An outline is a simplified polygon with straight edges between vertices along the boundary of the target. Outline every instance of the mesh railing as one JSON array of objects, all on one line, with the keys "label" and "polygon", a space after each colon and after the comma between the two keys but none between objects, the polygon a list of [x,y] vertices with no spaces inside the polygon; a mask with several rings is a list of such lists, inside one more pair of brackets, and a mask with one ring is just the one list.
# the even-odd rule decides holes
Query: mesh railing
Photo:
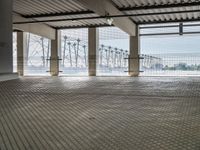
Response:
[{"label": "mesh railing", "polygon": [[172,54],[152,54],[144,55],[146,54],[140,55],[144,58],[140,60],[140,70],[142,71],[141,75],[149,76],[193,76],[200,75],[200,53],[176,53]]},{"label": "mesh railing", "polygon": [[129,52],[128,54],[128,50],[121,49],[114,47],[104,45],[100,45],[99,49],[99,53],[98,68],[98,72],[101,72],[101,75],[125,75],[128,68],[128,60],[124,58],[128,58]]},{"label": "mesh railing", "polygon": [[[87,41],[80,40],[78,37],[77,39],[70,37],[66,36],[62,36],[63,40],[62,50],[60,56],[61,60],[60,62],[60,66],[61,74],[78,75],[83,75],[88,73],[88,48]],[[125,72],[128,68],[128,59],[124,59],[128,57],[128,50],[120,49],[116,47],[113,47],[101,44],[98,49],[97,55],[98,57],[97,64],[97,68],[98,72],[101,72],[101,75],[105,75],[110,74],[110,75],[115,74],[126,74]]]},{"label": "mesh railing", "polygon": [[50,64],[48,59],[50,58],[51,53],[50,40],[47,39],[33,34],[28,33],[27,36],[27,44],[26,51],[24,54],[24,74],[27,75],[50,75],[49,70]]},{"label": "mesh railing", "polygon": [[60,69],[61,73],[59,74],[78,75],[84,75],[88,74],[88,70],[87,72],[88,66],[88,46],[87,41],[84,41],[78,38],[73,38],[65,35],[63,36],[62,37],[62,48],[60,54]]}]

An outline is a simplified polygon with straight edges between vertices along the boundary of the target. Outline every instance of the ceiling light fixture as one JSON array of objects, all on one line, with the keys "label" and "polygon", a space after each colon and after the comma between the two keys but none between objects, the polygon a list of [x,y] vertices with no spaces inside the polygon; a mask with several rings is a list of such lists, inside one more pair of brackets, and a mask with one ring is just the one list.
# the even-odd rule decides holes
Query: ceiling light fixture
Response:
[{"label": "ceiling light fixture", "polygon": [[112,25],[113,21],[113,18],[109,17],[106,18],[108,24],[111,25]]},{"label": "ceiling light fixture", "polygon": [[112,25],[113,21],[114,21],[113,18],[110,17],[108,12],[106,15],[106,20],[109,25]]}]

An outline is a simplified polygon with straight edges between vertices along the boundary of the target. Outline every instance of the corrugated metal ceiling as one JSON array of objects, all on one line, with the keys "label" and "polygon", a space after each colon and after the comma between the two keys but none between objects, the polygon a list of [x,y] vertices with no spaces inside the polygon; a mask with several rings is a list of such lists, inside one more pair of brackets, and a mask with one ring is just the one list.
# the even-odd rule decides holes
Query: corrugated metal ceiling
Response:
[{"label": "corrugated metal ceiling", "polygon": [[[124,11],[125,14],[149,14],[149,15],[140,16],[136,17],[131,17],[135,22],[143,24],[142,23],[154,22],[165,21],[179,20],[194,19],[198,19],[200,15],[200,11],[199,12],[195,12],[179,13],[170,13],[173,12],[181,11],[196,10],[200,10],[200,7],[200,6],[195,6],[191,7],[185,7],[175,8],[157,9],[142,10],[130,11]],[[157,15],[150,15],[150,14],[154,14],[159,13],[161,12],[165,12],[167,14]],[[169,13],[171,14],[168,14]]]},{"label": "corrugated metal ceiling", "polygon": [[26,15],[44,14],[51,14],[65,12],[74,12],[88,10],[88,9],[79,3],[75,0],[14,0],[14,4],[13,7],[14,11],[15,11],[21,14]]},{"label": "corrugated metal ceiling", "polygon": [[[181,6],[183,4],[192,4],[193,2],[197,3],[200,2],[199,0],[123,0],[125,1],[119,0],[112,0],[115,5],[121,10],[134,7],[135,8],[140,8],[144,7],[144,9],[138,9],[140,10],[135,9],[135,10],[128,9],[128,11],[122,11],[126,14],[145,14],[149,13],[149,15],[131,17],[135,22],[139,24],[152,23],[166,22],[170,21],[183,20],[190,20],[194,19],[195,20],[200,19],[200,13],[200,5],[193,6],[189,6],[185,5]],[[150,15],[152,14],[159,13],[162,12],[166,12],[166,14],[158,15]],[[186,12],[184,14],[183,11],[189,11],[192,10],[199,10],[199,11],[193,12]],[[178,12],[176,11],[181,11],[182,13],[175,13],[167,14],[170,12]],[[146,9],[151,6],[155,6],[150,9]],[[173,6],[170,9],[169,5]],[[177,7],[175,7],[177,3],[178,4]],[[156,6],[157,6],[159,6],[157,9]],[[164,6],[167,6],[166,9]],[[159,8],[162,7],[163,6],[163,8]]]},{"label": "corrugated metal ceiling", "polygon": [[[152,23],[164,22],[184,20],[195,20],[200,19],[200,0],[112,0],[115,6],[119,9],[125,14],[145,14],[150,13],[147,15],[142,15],[130,17],[134,22],[139,24]],[[92,12],[87,8],[81,4],[76,0],[14,0],[14,11],[23,16],[33,16],[32,20],[33,19],[38,21],[49,20],[66,19],[81,18],[94,17],[99,16]],[[93,19],[73,21],[67,21],[49,22],[45,23],[56,28],[80,27],[85,26],[83,27],[90,26],[103,26],[107,25],[106,19],[103,18],[99,19]],[[180,6],[185,3],[189,4],[194,2],[199,2],[199,5],[189,6]],[[174,6],[170,8],[169,6],[174,4],[179,4],[179,7],[174,7]],[[182,13],[172,13],[168,14],[168,12],[172,12],[175,11],[182,11]],[[183,11],[196,10],[193,12],[183,12]],[[155,6],[155,8],[151,8],[145,9],[150,6]],[[157,14],[155,13],[166,12],[166,14]],[[41,17],[33,17],[39,15]],[[141,8],[139,9],[133,9],[135,8]],[[162,6],[164,8],[159,8]],[[159,6],[157,9],[156,6]]]},{"label": "corrugated metal ceiling", "polygon": [[116,5],[116,6],[120,8],[125,7],[123,8],[129,7],[144,6],[149,6],[164,5],[174,4],[183,3],[192,2],[196,2],[199,0],[112,0]]}]

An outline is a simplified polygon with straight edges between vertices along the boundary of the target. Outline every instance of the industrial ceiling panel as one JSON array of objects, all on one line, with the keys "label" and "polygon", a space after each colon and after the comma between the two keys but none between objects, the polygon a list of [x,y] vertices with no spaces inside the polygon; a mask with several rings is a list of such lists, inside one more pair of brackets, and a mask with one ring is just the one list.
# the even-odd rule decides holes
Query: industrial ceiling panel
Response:
[{"label": "industrial ceiling panel", "polygon": [[[183,2],[183,1],[179,0],[112,0],[115,5],[120,8],[125,7],[123,8],[127,7],[131,7],[144,6],[163,5],[170,4],[179,3]],[[184,0],[184,4],[185,3],[187,2],[191,2],[196,0]]]},{"label": "industrial ceiling panel", "polygon": [[[149,20],[149,22],[156,21],[166,21],[179,20],[183,19],[184,20],[189,19],[196,18],[200,17],[200,6],[192,6],[188,7],[184,7],[172,8],[154,9],[150,9],[144,10],[146,9],[136,10],[132,10],[124,11],[124,13],[129,15],[133,15],[132,18],[135,22],[139,23],[141,23],[144,21],[146,24]],[[139,22],[138,22],[138,18],[142,18]],[[143,21],[141,21],[142,19]]]},{"label": "industrial ceiling panel", "polygon": [[[153,23],[169,22],[174,21],[174,22],[177,21],[178,23],[178,20],[197,19],[199,18],[199,13],[186,13],[180,14],[176,13],[178,14],[170,14],[160,15],[148,16],[132,17],[133,20],[139,20],[138,18],[140,18],[140,20],[138,23],[140,24]],[[177,19],[174,19],[175,18]]]},{"label": "industrial ceiling panel", "polygon": [[[96,14],[81,4],[80,4],[79,0],[14,0],[14,12],[30,20],[35,21],[39,21],[47,24],[55,28],[60,27],[64,27],[91,26],[95,25],[98,26],[104,26],[109,24],[106,21],[106,16],[100,16],[103,17],[98,19],[94,17],[101,17]],[[200,17],[200,0],[111,0],[116,7],[124,14],[124,17],[128,17],[132,19],[136,24],[144,24],[149,23],[176,22],[174,21],[180,22],[186,20],[198,20]]]},{"label": "industrial ceiling panel", "polygon": [[62,12],[73,12],[84,11],[88,10],[87,8],[81,5],[75,0],[14,0],[14,4],[13,7],[14,11],[15,11],[23,15],[28,15],[45,14],[52,14]]}]

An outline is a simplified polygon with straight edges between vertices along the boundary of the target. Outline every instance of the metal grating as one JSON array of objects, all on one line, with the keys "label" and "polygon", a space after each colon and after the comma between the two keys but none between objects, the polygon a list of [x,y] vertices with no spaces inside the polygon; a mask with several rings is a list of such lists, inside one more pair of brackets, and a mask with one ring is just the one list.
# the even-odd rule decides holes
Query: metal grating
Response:
[{"label": "metal grating", "polygon": [[117,77],[97,78],[43,78],[40,77],[36,78],[25,78],[10,81],[0,82],[0,150],[42,150],[46,149],[51,150],[108,150],[193,150],[199,150],[200,146],[200,100],[200,85],[199,78],[171,78],[167,77],[159,78],[116,78]]}]

